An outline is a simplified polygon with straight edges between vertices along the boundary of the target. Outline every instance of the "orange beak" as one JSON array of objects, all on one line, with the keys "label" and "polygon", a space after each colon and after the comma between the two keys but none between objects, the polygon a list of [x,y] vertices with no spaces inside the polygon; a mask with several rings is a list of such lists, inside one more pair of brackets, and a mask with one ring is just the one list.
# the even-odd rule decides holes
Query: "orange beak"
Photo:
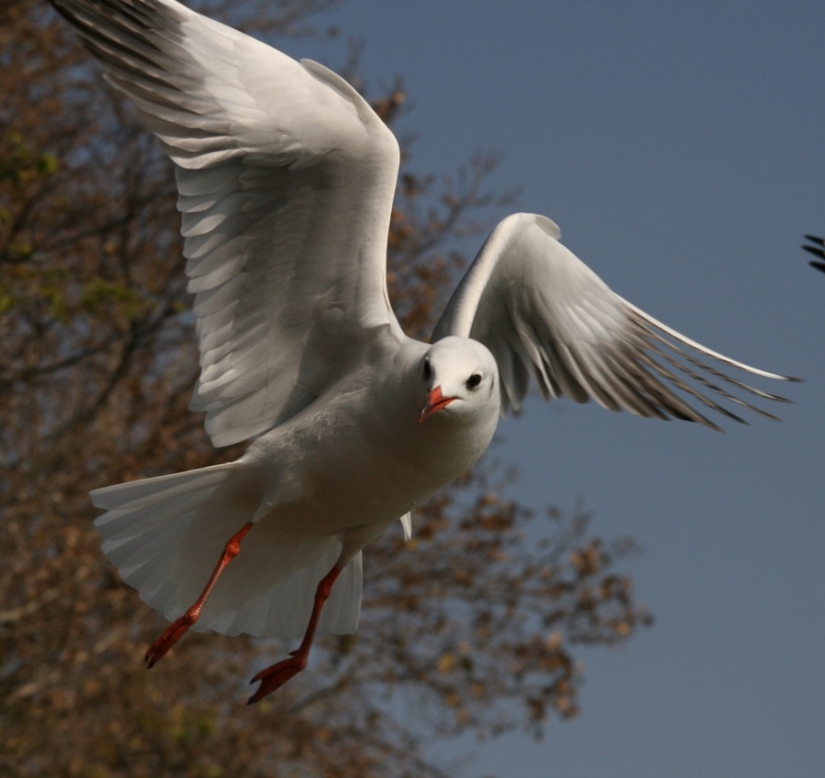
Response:
[{"label": "orange beak", "polygon": [[419,423],[423,423],[428,418],[444,408],[457,398],[453,397],[443,397],[440,386],[432,389],[419,419]]}]

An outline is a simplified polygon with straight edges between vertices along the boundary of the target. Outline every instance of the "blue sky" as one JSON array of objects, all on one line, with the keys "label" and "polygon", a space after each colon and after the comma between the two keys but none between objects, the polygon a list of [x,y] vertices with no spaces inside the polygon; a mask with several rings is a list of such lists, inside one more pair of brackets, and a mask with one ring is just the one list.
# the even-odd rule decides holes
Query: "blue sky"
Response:
[{"label": "blue sky", "polygon": [[[619,650],[583,651],[587,677],[579,719],[551,725],[542,744],[515,735],[482,745],[467,771],[533,778],[557,776],[764,778],[825,775],[825,626],[823,618],[825,523],[824,405],[825,276],[808,267],[800,245],[804,232],[825,233],[825,4],[818,2],[727,2],[651,3],[354,0],[324,19],[367,41],[362,71],[375,88],[401,75],[414,106],[401,128],[418,135],[413,161],[418,172],[451,170],[479,149],[496,148],[506,156],[491,183],[502,188],[523,185],[518,209],[546,214],[559,223],[565,243],[626,298],[692,338],[750,364],[803,377],[807,383],[780,387],[796,404],[781,407],[782,424],[754,418],[751,426],[727,424],[724,435],[681,422],[664,423],[567,403],[529,403],[523,418],[502,424],[502,457],[518,465],[522,476],[511,493],[530,505],[570,508],[580,499],[595,515],[592,530],[605,537],[632,535],[647,551],[623,564],[658,622]],[[342,51],[310,40],[288,44],[289,53],[341,66]]]}]

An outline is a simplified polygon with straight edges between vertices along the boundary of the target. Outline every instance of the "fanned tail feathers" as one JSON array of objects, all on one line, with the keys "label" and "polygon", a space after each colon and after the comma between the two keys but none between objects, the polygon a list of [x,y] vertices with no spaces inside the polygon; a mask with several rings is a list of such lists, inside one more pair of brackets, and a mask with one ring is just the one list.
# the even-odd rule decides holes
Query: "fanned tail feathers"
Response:
[{"label": "fanned tail feathers", "polygon": [[[103,539],[102,548],[108,559],[117,567],[124,581],[139,591],[142,600],[171,621],[181,615],[195,600],[208,580],[228,538],[249,521],[256,504],[238,497],[240,490],[229,477],[236,471],[236,462],[108,487],[92,492],[93,504],[108,511],[94,522]],[[226,567],[193,630],[210,630],[229,635],[244,633],[261,637],[295,638],[303,635],[311,611],[316,584],[333,567],[342,547],[338,538],[329,537],[293,542],[283,536],[265,521],[253,527],[238,556]],[[322,614],[317,633],[348,634],[356,629],[360,611],[362,572],[360,552],[340,574]]]}]

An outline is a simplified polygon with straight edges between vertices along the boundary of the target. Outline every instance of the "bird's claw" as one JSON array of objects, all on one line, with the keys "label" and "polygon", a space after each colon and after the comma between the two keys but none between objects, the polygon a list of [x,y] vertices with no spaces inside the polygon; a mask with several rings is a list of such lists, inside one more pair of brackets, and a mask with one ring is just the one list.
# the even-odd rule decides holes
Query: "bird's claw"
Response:
[{"label": "bird's claw", "polygon": [[195,620],[188,614],[184,614],[169,626],[152,644],[146,652],[145,659],[148,668],[152,667],[170,650],[189,628]]},{"label": "bird's claw", "polygon": [[297,650],[290,652],[290,658],[281,661],[261,671],[252,678],[250,684],[260,681],[261,685],[249,699],[247,704],[253,704],[275,691],[304,669],[307,661],[306,656]]}]

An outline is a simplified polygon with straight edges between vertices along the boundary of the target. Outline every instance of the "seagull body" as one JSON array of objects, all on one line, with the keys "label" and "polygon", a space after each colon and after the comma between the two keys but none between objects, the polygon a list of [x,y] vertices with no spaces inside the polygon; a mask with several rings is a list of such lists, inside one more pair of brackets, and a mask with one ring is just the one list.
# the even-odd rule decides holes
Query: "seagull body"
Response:
[{"label": "seagull body", "polygon": [[399,519],[409,537],[411,510],[467,469],[486,451],[501,413],[519,410],[532,378],[544,398],[565,397],[647,417],[684,419],[716,427],[693,403],[741,421],[723,402],[765,414],[742,396],[781,400],[721,372],[720,364],[778,381],[790,379],[741,364],[684,337],[621,298],[560,243],[560,230],[548,217],[515,213],[497,225],[454,293],[428,344],[406,337],[391,310],[386,288],[386,243],[400,156],[394,135],[348,83],[315,61],[297,62],[264,44],[187,9],[173,0],[52,0],[103,65],[109,82],[128,97],[175,164],[187,267],[201,355],[201,371],[191,407],[206,414],[206,428],[216,447],[254,439],[240,460],[213,467],[108,487],[92,492],[95,505],[107,511],[97,521],[106,555],[147,603],[174,622],[146,652],[151,667],[189,628],[303,639],[296,652],[252,679],[262,683],[250,702],[275,690],[304,667],[315,634],[354,632],[360,612],[362,549]]}]

